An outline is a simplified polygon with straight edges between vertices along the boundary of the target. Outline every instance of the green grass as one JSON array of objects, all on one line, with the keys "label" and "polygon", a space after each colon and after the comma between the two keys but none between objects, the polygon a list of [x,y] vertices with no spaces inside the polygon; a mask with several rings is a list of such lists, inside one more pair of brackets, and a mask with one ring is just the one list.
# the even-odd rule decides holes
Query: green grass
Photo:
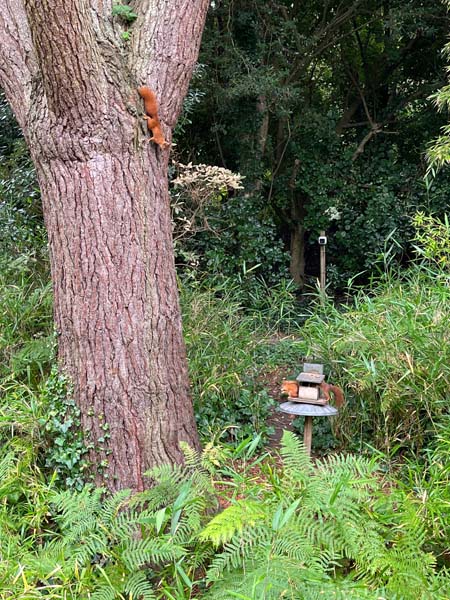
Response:
[{"label": "green grass", "polygon": [[0,261],[0,378],[13,378],[32,384],[41,379],[50,369],[50,365],[55,355],[55,346],[53,333],[51,285],[46,270],[41,274],[38,264],[32,255],[28,256],[24,255],[9,263]]},{"label": "green grass", "polygon": [[276,330],[276,325],[267,326],[261,317],[243,307],[239,290],[225,286],[206,287],[182,285],[181,293],[184,333],[188,356],[190,377],[198,426],[202,435],[208,438],[223,431],[232,438],[243,439],[250,433],[266,433],[266,419],[272,403],[260,380],[268,359],[261,350],[271,345],[268,341]]},{"label": "green grass", "polygon": [[354,446],[368,441],[390,455],[401,449],[416,453],[429,444],[435,436],[439,422],[447,410],[450,381],[450,346],[449,341],[450,321],[450,289],[447,277],[440,277],[421,266],[415,266],[402,275],[387,277],[367,292],[361,292],[345,306],[336,307],[330,302],[323,307],[317,306],[316,311],[306,323],[302,331],[304,354],[316,356],[326,364],[330,372],[329,379],[345,387],[348,401],[339,424],[340,434],[347,443]]}]

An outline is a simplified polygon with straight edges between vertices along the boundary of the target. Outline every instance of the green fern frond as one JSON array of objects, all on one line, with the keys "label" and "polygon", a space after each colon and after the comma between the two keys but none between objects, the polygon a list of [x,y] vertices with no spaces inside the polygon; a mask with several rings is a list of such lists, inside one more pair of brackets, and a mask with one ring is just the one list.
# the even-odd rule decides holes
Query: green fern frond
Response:
[{"label": "green fern frond", "polygon": [[[177,523],[172,519],[171,532],[175,543],[182,544],[186,543],[192,539],[201,529],[207,505],[204,498],[200,497],[196,497],[188,500],[183,508],[179,519]],[[176,516],[176,512],[173,517],[174,518]]]},{"label": "green fern frond", "polygon": [[85,566],[89,564],[96,555],[108,554],[108,539],[106,535],[103,536],[92,533],[89,536],[79,540],[78,543],[74,544],[70,550],[70,554],[66,557],[72,564],[76,563],[80,566]]},{"label": "green fern frond", "polygon": [[370,477],[370,481],[372,481],[372,476],[379,470],[378,465],[373,459],[349,454],[332,454],[316,462],[316,468],[323,471],[325,473],[327,472],[331,475],[335,473],[349,472],[359,477],[358,483],[362,484],[365,477]]},{"label": "green fern frond", "polygon": [[125,489],[117,492],[113,495],[105,498],[101,507],[100,518],[102,522],[112,525],[116,520],[122,509],[127,505],[133,491]]},{"label": "green fern frond", "polygon": [[[145,475],[156,483],[162,485],[167,484],[174,486],[186,480],[187,476],[185,467],[181,465],[173,465],[167,464],[154,467],[145,473]],[[146,491],[141,494],[145,495]]]},{"label": "green fern frond", "polygon": [[107,582],[105,582],[96,588],[94,592],[90,595],[91,600],[115,600],[117,596],[117,592],[113,586]]},{"label": "green fern frond", "polygon": [[375,475],[378,469],[377,465],[372,461],[361,457],[357,457],[350,455],[343,456],[339,455],[332,455],[317,462],[316,466],[315,477],[320,479],[322,483],[327,485],[327,487],[338,486],[347,494],[351,494],[356,499],[361,491],[366,494],[368,491],[378,489],[379,483]]},{"label": "green fern frond", "polygon": [[283,458],[284,472],[284,477],[290,482],[305,483],[313,468],[310,458],[306,452],[303,444],[296,435],[288,431],[284,431],[281,442],[281,446],[280,453]]},{"label": "green fern frond", "polygon": [[141,526],[143,525],[148,528],[151,523],[154,522],[154,511],[144,511],[140,512],[137,510],[132,510],[128,508],[128,509],[121,512],[116,516],[111,525],[111,531],[113,536],[120,542],[136,535]]},{"label": "green fern frond", "polygon": [[185,458],[185,466],[193,483],[198,489],[207,492],[213,493],[213,488],[211,480],[211,475],[214,471],[210,458],[211,451],[209,447],[205,448],[202,453],[199,453],[184,442],[180,442],[181,449]]},{"label": "green fern frond", "polygon": [[130,540],[123,552],[121,557],[128,570],[132,572],[148,564],[157,564],[161,565],[166,563],[175,561],[186,554],[185,549],[176,545],[168,538],[155,538],[157,539],[134,540]]},{"label": "green fern frond", "polygon": [[0,463],[0,485],[2,489],[6,482],[10,479],[12,470],[15,469],[16,463],[16,458],[13,452],[8,452],[5,456],[1,458]]},{"label": "green fern frond", "polygon": [[299,566],[296,561],[284,558],[280,558],[272,555],[269,546],[264,553],[258,553],[254,560],[246,562],[240,570],[225,574],[223,578],[211,588],[208,598],[227,598],[236,597],[250,600],[278,600],[285,597],[303,599],[305,591],[311,582],[320,578],[303,567]]},{"label": "green fern frond", "polygon": [[274,555],[283,556],[296,560],[300,564],[308,565],[312,570],[322,572],[322,565],[319,559],[320,555],[320,548],[315,546],[305,537],[298,531],[290,528],[280,532],[280,533],[274,540],[272,546]]},{"label": "green fern frond", "polygon": [[246,563],[255,552],[255,547],[262,548],[270,547],[271,543],[271,535],[267,528],[257,526],[254,530],[242,532],[223,546],[223,550],[220,554],[215,556],[207,572],[207,582],[211,583],[221,579],[224,573],[228,571],[239,569]]},{"label": "green fern frond", "polygon": [[153,589],[151,585],[142,571],[138,571],[133,573],[128,577],[124,586],[124,591],[128,593],[130,600],[154,600],[156,597]]},{"label": "green fern frond", "polygon": [[101,499],[105,491],[102,487],[94,489],[87,485],[81,492],[63,491],[54,493],[51,498],[51,502],[58,513],[55,516],[63,530],[67,530],[78,524],[80,528],[84,522],[88,528],[90,523],[92,523],[96,516],[100,511],[102,506]]},{"label": "green fern frond", "polygon": [[148,489],[134,496],[130,501],[130,507],[145,507],[151,510],[157,510],[174,502],[179,493],[181,487],[189,478],[189,474],[183,466],[179,465],[164,465],[155,467],[145,474],[153,481],[154,485]]},{"label": "green fern frond", "polygon": [[189,446],[186,442],[180,442],[180,448],[183,454],[185,461],[185,466],[189,469],[196,470],[202,467],[202,461],[201,454],[194,449]]},{"label": "green fern frond", "polygon": [[263,521],[268,516],[262,504],[255,501],[238,501],[214,517],[200,534],[200,539],[210,541],[217,546],[225,543],[231,540],[235,533],[240,533],[247,527],[253,527],[259,522]]}]

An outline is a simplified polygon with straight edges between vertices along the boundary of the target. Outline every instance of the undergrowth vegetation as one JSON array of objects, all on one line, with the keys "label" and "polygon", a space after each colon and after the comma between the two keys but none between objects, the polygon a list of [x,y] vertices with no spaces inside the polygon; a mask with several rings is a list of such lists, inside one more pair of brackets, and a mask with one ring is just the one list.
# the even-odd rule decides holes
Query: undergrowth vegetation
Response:
[{"label": "undergrowth vegetation", "polygon": [[450,579],[445,570],[436,569],[436,557],[427,549],[424,524],[417,506],[399,489],[387,494],[386,487],[396,485],[378,472],[376,461],[358,457],[335,457],[313,464],[293,434],[285,433],[281,448],[282,466],[269,461],[262,462],[256,479],[253,440],[239,447],[240,469],[235,468],[236,451],[208,445],[201,457],[186,447],[186,466],[159,467],[148,474],[155,481],[152,489],[133,495],[126,490],[107,497],[102,489],[85,488],[81,491],[58,491],[42,484],[37,473],[28,473],[38,491],[23,506],[34,504],[32,519],[29,513],[16,518],[8,494],[15,479],[16,462],[6,454],[0,464],[0,493],[2,498],[0,518],[0,584],[3,598],[103,599],[204,598],[246,598],[253,600],[288,597],[306,600],[329,598],[444,600],[450,592]]},{"label": "undergrowth vegetation", "polygon": [[53,358],[55,345],[53,335],[51,286],[46,268],[42,268],[41,260],[33,253],[22,255],[12,261],[0,257],[0,378],[11,377],[32,383],[41,378],[48,370],[49,365]]},{"label": "undergrowth vegetation", "polygon": [[450,330],[450,316],[448,310],[450,295],[448,280],[425,267],[418,266],[401,275],[389,273],[369,291],[359,292],[347,306],[336,306],[330,302],[321,308],[317,307],[314,314],[306,323],[302,333],[305,341],[305,353],[321,357],[332,372],[332,379],[345,385],[347,393],[347,406],[339,427],[340,434],[348,444],[355,446],[364,441],[369,441],[390,455],[401,449],[418,453],[436,435],[436,425],[448,409],[448,390],[450,386],[450,350],[448,334]]},{"label": "undergrowth vegetation", "polygon": [[424,517],[429,543],[438,548],[443,562],[447,561],[450,536],[450,474],[448,392],[450,386],[449,317],[450,286],[449,271],[450,228],[447,219],[442,221],[419,214],[415,220],[418,261],[406,271],[399,272],[389,269],[369,288],[359,292],[346,305],[337,306],[329,301],[317,306],[302,330],[303,338],[301,345],[305,354],[319,356],[326,365],[331,379],[345,388],[347,403],[334,427],[334,432],[344,448],[368,452],[379,452],[388,468],[394,468],[400,484],[408,491]]},{"label": "undergrowth vegetation", "polygon": [[[252,281],[251,286],[252,302],[248,302],[250,290],[248,285],[239,285],[230,280],[219,281],[215,280],[202,285],[198,283],[181,284],[184,334],[188,353],[190,374],[198,425],[202,434],[209,437],[226,429],[229,437],[233,439],[242,439],[253,433],[267,434],[267,418],[273,403],[266,390],[260,377],[264,373],[266,365],[274,358],[272,338],[276,338],[280,330],[292,324],[296,302],[293,290],[283,283],[270,289],[261,281]],[[286,356],[279,356],[278,361],[286,362]]]}]

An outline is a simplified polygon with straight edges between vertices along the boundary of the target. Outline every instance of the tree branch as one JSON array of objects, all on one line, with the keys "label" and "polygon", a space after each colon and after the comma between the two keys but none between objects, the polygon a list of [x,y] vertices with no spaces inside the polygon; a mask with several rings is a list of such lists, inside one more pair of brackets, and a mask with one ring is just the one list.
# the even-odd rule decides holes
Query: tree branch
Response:
[{"label": "tree branch", "polygon": [[357,148],[353,155],[351,160],[353,162],[357,159],[359,155],[363,153],[366,145],[371,139],[373,137],[382,131],[382,124],[376,123],[372,124],[372,128],[366,135],[360,143]]},{"label": "tree branch", "polygon": [[[162,118],[169,126],[173,127],[181,110],[184,97],[187,91],[192,72],[197,61],[202,32],[210,0],[136,0],[133,6],[139,16],[133,27],[132,49],[130,55],[130,68],[135,74],[137,81],[154,89],[160,101]],[[172,18],[175,11],[177,18]],[[160,70],[155,72],[155,66]]]},{"label": "tree branch", "polygon": [[[98,0],[66,0],[61,4],[53,0],[23,0],[42,78],[42,82],[49,110],[57,117],[65,114],[70,118],[72,112],[78,113],[79,106],[83,105],[85,97],[89,94],[94,113],[106,103],[105,95],[106,79],[100,50],[94,30],[93,5],[99,6]],[[97,115],[83,115],[84,119],[95,119]]]},{"label": "tree branch", "polygon": [[38,70],[36,56],[32,44],[31,36],[22,0],[2,0],[0,7],[0,54],[3,58],[0,62],[0,83],[13,110],[21,129],[26,130],[27,116],[31,103],[31,94],[32,82]]},{"label": "tree branch", "polygon": [[[330,47],[346,37],[352,35],[352,31],[345,32],[341,34],[338,33],[344,25],[352,19],[358,7],[362,0],[357,0],[354,5],[348,8],[342,13],[337,13],[330,22],[325,27],[318,30],[310,36],[311,40],[306,48],[300,48],[302,40],[299,36],[297,44],[300,54],[298,59],[294,61],[292,69],[287,81],[291,82],[295,80],[300,72],[307,68],[314,58],[318,57]],[[364,27],[372,21],[369,20],[359,27]]]}]

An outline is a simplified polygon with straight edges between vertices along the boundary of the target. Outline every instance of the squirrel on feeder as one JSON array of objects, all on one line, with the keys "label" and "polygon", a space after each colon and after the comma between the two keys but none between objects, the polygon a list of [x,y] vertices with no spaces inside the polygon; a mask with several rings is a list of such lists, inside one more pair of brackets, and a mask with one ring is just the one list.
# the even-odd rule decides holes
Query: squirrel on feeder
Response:
[{"label": "squirrel on feeder", "polygon": [[329,384],[324,381],[321,382],[319,387],[328,403],[330,399],[330,392],[332,392],[334,396],[335,403],[338,408],[342,407],[344,403],[344,395],[342,389],[334,385]]}]

